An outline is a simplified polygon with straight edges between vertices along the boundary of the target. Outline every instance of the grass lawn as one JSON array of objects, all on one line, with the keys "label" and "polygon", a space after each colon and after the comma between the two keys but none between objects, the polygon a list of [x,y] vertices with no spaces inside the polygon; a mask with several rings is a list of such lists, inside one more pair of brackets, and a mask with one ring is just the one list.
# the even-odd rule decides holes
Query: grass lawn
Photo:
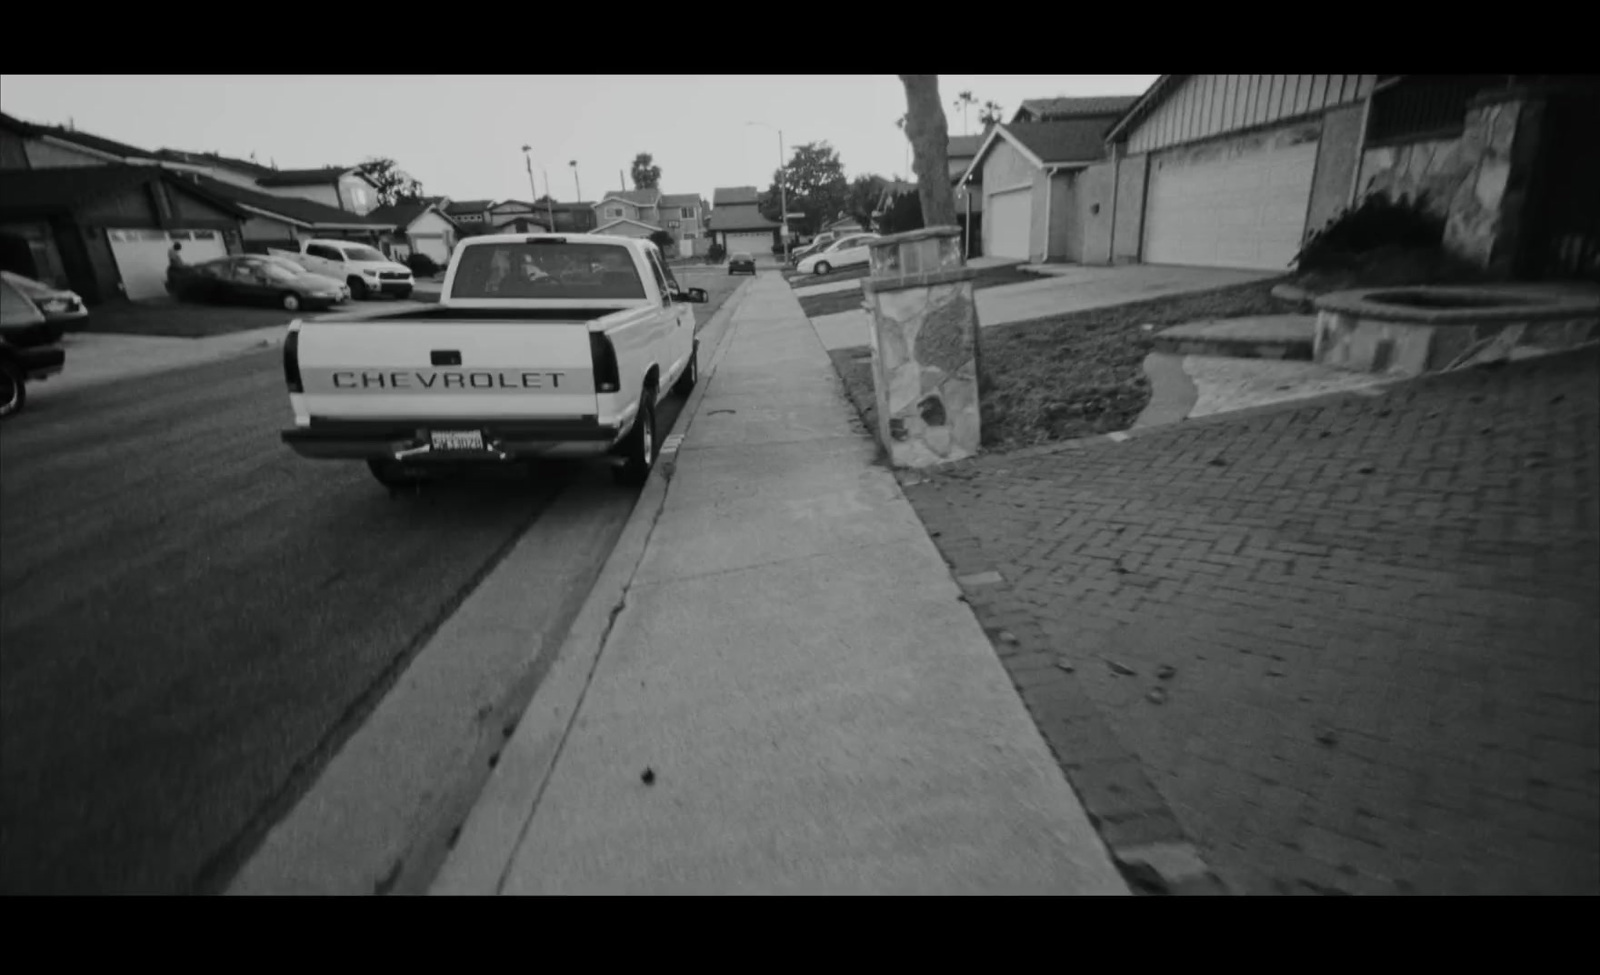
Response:
[{"label": "grass lawn", "polygon": [[[853,289],[800,298],[802,309],[809,318],[859,309],[863,300],[862,291]],[[982,290],[988,288],[1044,280],[1040,275],[1021,271],[1017,265],[978,269],[974,281],[974,290]]]},{"label": "grass lawn", "polygon": [[[1269,293],[1278,280],[1268,280],[1195,294],[1175,296],[987,328],[981,331],[983,444],[987,450],[1003,450],[1127,430],[1149,402],[1150,389],[1141,364],[1152,348],[1155,330],[1194,320],[1283,313],[1290,306]],[[877,419],[868,347],[835,350],[831,356],[852,400],[867,426],[876,432]],[[1157,327],[1147,332],[1141,326],[1148,323]]]}]

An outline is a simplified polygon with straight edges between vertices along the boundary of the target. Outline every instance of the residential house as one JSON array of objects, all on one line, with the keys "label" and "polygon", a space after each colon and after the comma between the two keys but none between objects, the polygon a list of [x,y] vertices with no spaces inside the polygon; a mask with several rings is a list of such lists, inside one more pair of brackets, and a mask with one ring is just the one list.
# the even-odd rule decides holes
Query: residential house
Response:
[{"label": "residential house", "polygon": [[403,262],[413,254],[422,254],[442,266],[448,263],[459,237],[455,224],[447,218],[437,204],[423,199],[381,206],[367,215],[367,219],[376,223],[392,224],[395,229],[385,249],[391,258]]},{"label": "residential house", "polygon": [[665,228],[662,221],[662,195],[658,187],[625,191],[614,191],[605,195],[594,207],[597,217],[597,226],[593,233],[646,238]]},{"label": "residential house", "polygon": [[359,215],[368,214],[379,205],[377,184],[359,169],[352,167],[331,166],[312,169],[275,171],[256,180],[256,186],[268,194],[306,199]]},{"label": "residential house", "polygon": [[999,124],[990,131],[961,179],[969,193],[982,196],[982,254],[1031,262],[1084,260],[1086,214],[1100,215],[1109,192],[1109,168],[1094,170],[1093,165],[1105,156],[1105,138],[1115,119],[1093,117],[1047,122]]},{"label": "residential house", "polygon": [[661,197],[660,206],[665,229],[673,236],[678,256],[687,257],[703,254],[709,249],[710,243],[708,224],[710,209],[703,197],[698,194],[666,194]]},{"label": "residential house", "polygon": [[574,202],[566,203],[541,200],[536,204],[539,211],[546,214],[549,221],[554,221],[553,231],[559,233],[590,233],[598,226],[595,204],[588,202]]},{"label": "residential house", "polygon": [[69,128],[37,125],[0,114],[0,267],[74,289],[92,305],[120,298],[141,299],[165,293],[166,254],[174,241],[181,241],[193,259],[225,256],[238,242],[246,213],[228,200],[184,180],[161,165],[154,153]]},{"label": "residential house", "polygon": [[1170,75],[1159,78],[1111,131],[1113,187],[1103,228],[1112,260],[1285,270],[1308,235],[1367,193],[1426,195],[1445,223],[1444,244],[1450,251],[1507,276],[1600,276],[1600,125],[1600,76],[1418,75]]},{"label": "residential house", "polygon": [[715,243],[721,243],[728,254],[745,252],[757,257],[771,254],[778,241],[779,224],[760,214],[760,191],[754,186],[718,188],[714,190],[712,211],[707,227]]},{"label": "residential house", "polygon": [[74,165],[0,170],[0,264],[16,273],[72,288],[92,306],[120,298],[141,300],[164,295],[169,250],[175,241],[182,243],[191,262],[227,256],[226,234],[235,233],[247,215],[239,206],[170,171],[154,165]]},{"label": "residential house", "polygon": [[549,231],[551,221],[545,209],[532,203],[514,200],[504,200],[494,203],[488,210],[488,219],[489,233],[541,233]]},{"label": "residential house", "polygon": [[1125,96],[1063,97],[1025,100],[1011,119],[1012,124],[1018,124],[1086,118],[1108,118],[1114,120],[1119,118],[1139,100],[1138,94]]},{"label": "residential house", "polygon": [[459,201],[449,200],[443,208],[444,215],[456,225],[463,236],[483,234],[492,232],[492,224],[490,212],[495,203],[495,200],[475,200]]}]

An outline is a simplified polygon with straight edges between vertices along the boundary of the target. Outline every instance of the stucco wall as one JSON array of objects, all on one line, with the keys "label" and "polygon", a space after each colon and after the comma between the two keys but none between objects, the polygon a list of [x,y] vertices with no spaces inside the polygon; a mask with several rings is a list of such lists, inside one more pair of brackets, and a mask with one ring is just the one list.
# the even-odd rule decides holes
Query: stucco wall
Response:
[{"label": "stucco wall", "polygon": [[1122,158],[1117,166],[1112,251],[1112,260],[1117,263],[1138,262],[1141,252],[1142,228],[1149,163],[1149,154],[1138,154]]},{"label": "stucco wall", "polygon": [[1473,173],[1473,161],[1463,147],[1461,137],[1450,139],[1424,141],[1367,150],[1363,155],[1359,177],[1362,195],[1380,193],[1394,200],[1404,194],[1414,199],[1420,194],[1426,194],[1429,209],[1441,216],[1447,215],[1450,203],[1461,185]]},{"label": "stucco wall", "polygon": [[1112,226],[1113,167],[1108,161],[1093,166],[1077,175],[1075,194],[1079,245],[1079,253],[1076,259],[1086,264],[1102,265],[1111,263]]},{"label": "stucco wall", "polygon": [[1081,224],[1078,218],[1078,206],[1077,175],[1073,173],[1059,173],[1050,180],[1048,222],[1049,239],[1046,260],[1075,262],[1081,259],[1082,249]]},{"label": "stucco wall", "polygon": [[1351,187],[1357,175],[1364,111],[1362,105],[1351,105],[1328,111],[1323,118],[1314,179],[1308,209],[1305,230],[1307,234],[1321,228],[1348,205]]},{"label": "stucco wall", "polygon": [[1034,180],[1040,173],[1015,147],[1002,138],[997,141],[984,161],[981,178],[985,194],[993,194]]},{"label": "stucco wall", "polygon": [[363,215],[376,208],[377,204],[376,190],[363,178],[353,176],[342,179],[339,186],[339,192],[343,199],[343,208],[351,212]]}]

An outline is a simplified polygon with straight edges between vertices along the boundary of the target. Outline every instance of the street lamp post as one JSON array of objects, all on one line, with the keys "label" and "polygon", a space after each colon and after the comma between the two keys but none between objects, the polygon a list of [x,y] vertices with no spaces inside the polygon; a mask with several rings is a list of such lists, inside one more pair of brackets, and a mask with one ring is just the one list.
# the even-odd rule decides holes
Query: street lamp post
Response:
[{"label": "street lamp post", "polygon": [[747,122],[746,125],[758,125],[774,129],[778,135],[780,155],[779,183],[780,193],[780,216],[781,220],[780,237],[783,249],[783,266],[787,269],[789,262],[789,256],[788,213],[786,201],[786,160],[782,130],[762,122]]},{"label": "street lamp post", "polygon": [[[535,181],[531,166],[531,146],[525,144],[522,148],[524,155],[526,168],[530,186],[530,206],[536,206],[537,199],[538,195]],[[550,230],[554,230],[553,221]]]},{"label": "street lamp post", "polygon": [[582,202],[581,184],[579,181],[579,177],[576,160],[572,160],[569,164],[573,171],[575,183],[575,187],[578,203]]},{"label": "street lamp post", "polygon": [[547,213],[550,221],[550,230],[555,233],[556,227],[553,212],[553,194],[551,188],[547,167],[540,167],[544,176],[546,187]]}]

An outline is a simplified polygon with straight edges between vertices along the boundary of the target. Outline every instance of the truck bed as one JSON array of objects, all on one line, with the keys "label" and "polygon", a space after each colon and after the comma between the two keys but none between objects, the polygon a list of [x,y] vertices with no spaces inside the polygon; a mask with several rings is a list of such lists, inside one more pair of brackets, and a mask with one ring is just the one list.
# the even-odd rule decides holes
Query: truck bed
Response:
[{"label": "truck bed", "polygon": [[617,312],[627,310],[627,306],[602,307],[486,308],[455,308],[438,305],[431,305],[426,307],[400,311],[390,314],[374,316],[353,313],[318,317],[316,325],[320,326],[332,323],[401,324],[423,324],[439,322],[528,322],[533,323],[556,322],[589,322]]}]

